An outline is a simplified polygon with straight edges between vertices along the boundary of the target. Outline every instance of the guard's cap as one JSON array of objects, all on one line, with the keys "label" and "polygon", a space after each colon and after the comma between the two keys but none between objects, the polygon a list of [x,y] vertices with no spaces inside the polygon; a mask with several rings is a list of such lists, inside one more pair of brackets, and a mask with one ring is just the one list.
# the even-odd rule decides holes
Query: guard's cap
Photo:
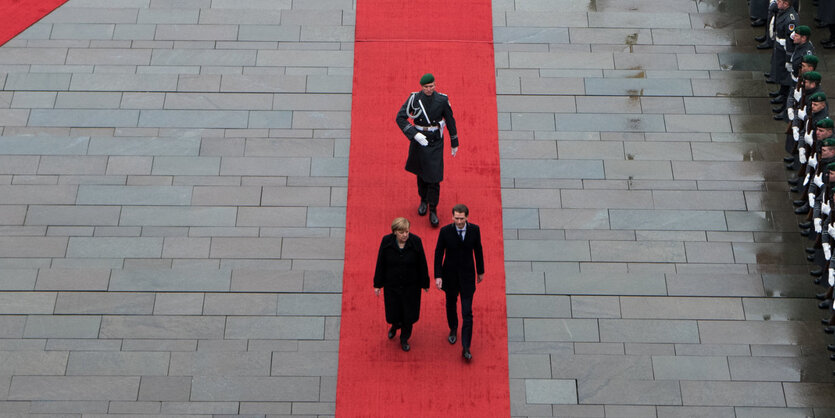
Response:
[{"label": "guard's cap", "polygon": [[810,96],[809,99],[812,102],[825,102],[827,99],[825,92],[819,91]]},{"label": "guard's cap", "polygon": [[420,79],[420,85],[424,85],[432,83],[435,81],[434,75],[430,73],[425,73]]},{"label": "guard's cap", "polygon": [[835,162],[834,162],[827,164],[826,168],[831,171],[835,171]]},{"label": "guard's cap", "polygon": [[807,55],[803,56],[802,61],[803,62],[811,64],[815,67],[819,62],[819,60],[817,56],[809,54],[810,55]]},{"label": "guard's cap", "polygon": [[[821,128],[832,129],[835,125],[835,123],[831,118],[827,117],[820,120],[816,123],[816,126]],[[835,145],[835,138],[827,138],[827,140],[832,139],[833,141],[833,145]]]},{"label": "guard's cap", "polygon": [[830,137],[825,139],[821,142],[821,145],[824,147],[830,147],[835,146],[835,138]]},{"label": "guard's cap", "polygon": [[811,30],[809,26],[804,25],[800,25],[795,28],[794,32],[799,35],[807,36],[807,37],[811,35]]},{"label": "guard's cap", "polygon": [[815,71],[809,71],[803,74],[803,76],[805,80],[820,82],[821,80],[821,74]]}]

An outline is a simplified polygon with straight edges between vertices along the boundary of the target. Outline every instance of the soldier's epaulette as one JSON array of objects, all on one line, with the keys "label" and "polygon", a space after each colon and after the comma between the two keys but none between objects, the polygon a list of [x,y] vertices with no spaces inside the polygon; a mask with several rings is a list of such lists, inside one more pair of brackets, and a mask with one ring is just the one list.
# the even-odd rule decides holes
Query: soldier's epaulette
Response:
[{"label": "soldier's epaulette", "polygon": [[434,92],[442,96],[447,97],[447,94],[442,93],[438,92]]}]

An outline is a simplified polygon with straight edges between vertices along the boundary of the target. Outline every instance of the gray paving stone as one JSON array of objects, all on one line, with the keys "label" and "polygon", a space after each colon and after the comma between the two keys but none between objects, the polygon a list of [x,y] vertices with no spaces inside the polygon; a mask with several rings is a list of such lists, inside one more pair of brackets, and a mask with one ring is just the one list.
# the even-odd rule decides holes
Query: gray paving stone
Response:
[{"label": "gray paving stone", "polygon": [[315,259],[338,260],[342,258],[344,254],[344,240],[340,238],[284,238],[281,250],[282,257],[296,259]]},{"label": "gray paving stone", "polygon": [[76,202],[77,186],[71,185],[0,185],[0,193],[4,198],[4,204],[72,204]]},{"label": "gray paving stone", "polygon": [[45,401],[78,400],[133,400],[137,397],[139,386],[140,377],[99,377],[77,376],[14,376],[9,391],[9,399],[16,400],[41,400]]},{"label": "gray paving stone", "polygon": [[503,178],[570,179],[574,178],[593,179],[600,179],[604,178],[603,166],[601,162],[595,161],[571,160],[506,160],[502,161],[502,174]]},{"label": "gray paving stone", "polygon": [[136,270],[113,270],[110,282],[109,291],[202,291],[206,292],[215,291],[227,291],[230,286],[230,271],[226,270],[191,269],[140,269]]},{"label": "gray paving stone", "polygon": [[71,74],[45,73],[13,73],[6,76],[5,85],[5,90],[54,91],[66,90],[69,89]]},{"label": "gray paving stone", "polygon": [[620,304],[622,318],[671,319],[728,319],[739,320],[745,317],[741,300],[728,298],[717,299],[707,298],[674,297],[620,297]]},{"label": "gray paving stone", "polygon": [[183,186],[111,186],[79,185],[77,204],[105,205],[109,204],[122,205],[189,205],[191,198],[191,188]]},{"label": "gray paving stone", "polygon": [[555,261],[589,261],[591,256],[588,243],[584,242],[561,241],[551,240],[532,241],[528,240],[510,240],[505,242],[505,260],[512,260]]},{"label": "gray paving stone", "polygon": [[732,380],[739,381],[769,381],[792,382],[799,382],[801,378],[802,360],[797,358],[777,357],[728,357],[727,359],[731,374]]},{"label": "gray paving stone", "polygon": [[720,211],[694,210],[629,210],[611,209],[609,213],[612,229],[678,230],[727,230],[724,212]]},{"label": "gray paving stone", "polygon": [[549,229],[600,229],[605,230],[609,229],[609,212],[605,210],[581,209],[539,209],[540,217],[539,222],[540,228]]},{"label": "gray paving stone", "polygon": [[558,355],[551,355],[551,365],[552,375],[557,378],[577,379],[578,381],[584,381],[593,378],[621,379],[630,378],[648,380],[652,379],[652,363],[649,356],[632,356],[598,355]]},{"label": "gray paving stone", "polygon": [[67,251],[67,237],[26,237],[22,236],[10,237],[6,237],[0,236],[0,257],[8,258],[13,257],[22,257],[26,258],[37,257],[64,257]]},{"label": "gray paving stone", "polygon": [[224,318],[213,316],[192,317],[182,316],[156,316],[152,317],[142,316],[117,316],[104,316],[101,321],[101,327],[100,338],[110,338],[187,339],[191,338],[202,339],[221,339],[224,331]]},{"label": "gray paving stone", "polygon": [[729,370],[728,361],[725,357],[670,356],[653,356],[652,359],[654,378],[660,380],[708,380],[712,381],[731,380],[731,375]]},{"label": "gray paving stone", "polygon": [[13,293],[0,293],[0,314],[50,314],[54,311],[56,297],[56,293],[34,292],[17,292]]},{"label": "gray paving stone", "polygon": [[168,237],[164,238],[162,257],[165,258],[207,258],[209,254],[211,239],[207,238]]},{"label": "gray paving stone", "polygon": [[99,328],[101,321],[101,317],[97,316],[51,316],[31,315],[26,318],[26,325],[24,331],[24,338],[97,338],[99,334]]},{"label": "gray paving stone", "polygon": [[153,258],[161,256],[163,242],[162,238],[140,237],[70,237],[66,252],[68,257],[85,258],[107,257],[112,258]]},{"label": "gray paving stone", "polygon": [[[143,226],[199,226],[212,227],[235,226],[236,208],[232,207],[167,207],[145,206],[129,206],[122,209],[120,224],[126,226],[130,225]],[[190,191],[191,187],[182,187]]]},{"label": "gray paving stone", "polygon": [[24,351],[0,351],[0,375],[5,375],[9,376],[16,375],[63,375],[67,364],[67,352],[56,351],[48,352]]},{"label": "gray paving stone", "polygon": [[30,205],[26,214],[25,225],[77,225],[81,226],[86,225],[118,225],[119,213],[121,209],[117,206],[78,206],[56,205]]},{"label": "gray paving stone", "polygon": [[545,281],[547,294],[581,294],[614,295],[634,294],[643,295],[666,295],[666,290],[663,275],[657,274],[630,274],[594,273],[573,274],[557,273],[551,274],[546,272]]},{"label": "gray paving stone", "polygon": [[159,156],[154,158],[151,175],[189,175],[193,176],[200,175],[218,175],[220,168],[220,157],[186,157],[164,156]]},{"label": "gray paving stone", "polygon": [[242,353],[238,352],[187,352],[171,354],[171,366],[168,373],[172,376],[270,376],[271,353],[266,351]]},{"label": "gray paving stone", "polygon": [[2,269],[0,272],[0,290],[18,291],[33,290],[35,287],[35,283],[37,275],[37,269]]},{"label": "gray paving stone", "polygon": [[120,314],[131,315],[152,314],[154,307],[154,294],[116,293],[88,292],[60,292],[55,302],[54,313],[59,314]]},{"label": "gray paving stone", "polygon": [[167,155],[178,156],[199,155],[200,142],[200,138],[112,138],[94,137],[90,139],[88,154],[93,155]]},{"label": "gray paving stone", "polygon": [[337,368],[338,352],[272,352],[272,363],[270,374],[273,376],[337,376]]},{"label": "gray paving stone", "polygon": [[154,311],[154,315],[198,315],[203,313],[204,295],[200,293],[157,293],[155,298]]},{"label": "gray paving stone", "polygon": [[67,363],[67,375],[94,375],[117,376],[129,375],[158,376],[167,374],[169,365],[169,353],[151,352],[146,353],[140,352],[72,352]]},{"label": "gray paving stone", "polygon": [[226,401],[230,400],[241,401],[318,401],[319,379],[315,377],[219,377],[201,376],[193,378],[192,383],[191,400],[204,401]]},{"label": "gray paving stone", "polygon": [[280,315],[319,316],[338,316],[341,312],[341,296],[333,294],[279,294],[277,312]]},{"label": "gray paving stone", "polygon": [[812,341],[819,338],[818,331],[809,329],[808,323],[791,321],[699,321],[699,333],[702,343],[747,344],[788,344],[800,337],[807,338]]},{"label": "gray paving stone", "polygon": [[203,313],[209,315],[275,315],[277,311],[278,301],[275,295],[249,294],[206,294]]},{"label": "gray paving stone", "polygon": [[105,268],[86,267],[84,268],[42,268],[38,270],[35,289],[42,291],[48,290],[87,291],[98,291],[107,289],[111,273],[109,269]]},{"label": "gray paving stone", "polygon": [[507,312],[508,317],[538,318],[571,318],[571,300],[566,296],[534,295],[508,295],[507,300]]},{"label": "gray paving stone", "polygon": [[563,341],[594,342],[599,341],[597,321],[589,319],[524,319],[524,329],[525,341]]},{"label": "gray paving stone", "polygon": [[245,317],[231,317],[227,319],[225,338],[230,339],[239,339],[243,338],[250,339],[256,338],[265,339],[322,339],[324,335],[324,317],[292,317],[288,316],[274,317]]},{"label": "gray paving stone", "polygon": [[640,342],[663,343],[695,343],[700,341],[700,334],[696,321],[678,320],[661,320],[647,319],[643,320],[623,319],[599,319],[600,338],[602,342]]},{"label": "gray paving stone", "polygon": [[681,392],[683,405],[704,405],[721,406],[725,405],[748,406],[786,406],[783,389],[779,383],[759,382],[731,382],[709,381],[681,381]]},{"label": "gray paving stone", "polygon": [[679,386],[668,381],[637,380],[619,379],[609,380],[586,380],[578,382],[578,399],[580,404],[620,404],[643,405],[682,405],[682,391],[679,390]]}]

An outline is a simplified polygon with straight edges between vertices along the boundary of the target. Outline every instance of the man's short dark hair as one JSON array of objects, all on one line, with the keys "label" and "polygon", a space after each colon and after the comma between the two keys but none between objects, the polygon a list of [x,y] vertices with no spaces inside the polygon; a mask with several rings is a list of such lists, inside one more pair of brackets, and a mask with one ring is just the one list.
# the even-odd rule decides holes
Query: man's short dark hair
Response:
[{"label": "man's short dark hair", "polygon": [[457,212],[462,213],[466,216],[468,216],[469,211],[467,206],[463,204],[456,204],[452,209],[453,214]]}]

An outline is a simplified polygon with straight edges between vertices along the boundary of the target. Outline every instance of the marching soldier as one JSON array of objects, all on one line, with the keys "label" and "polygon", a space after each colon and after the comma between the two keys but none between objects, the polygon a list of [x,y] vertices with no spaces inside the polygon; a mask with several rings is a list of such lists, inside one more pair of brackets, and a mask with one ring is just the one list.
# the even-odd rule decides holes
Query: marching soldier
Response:
[{"label": "marching soldier", "polygon": [[446,125],[450,137],[451,155],[455,157],[459,145],[455,120],[447,95],[435,91],[435,80],[433,74],[427,73],[420,78],[421,92],[412,92],[397,114],[396,122],[404,134],[410,141],[408,156],[405,169],[416,175],[420,203],[417,213],[422,216],[428,212],[431,225],[436,226],[440,223],[436,211],[439,200],[440,183],[443,179],[444,157],[443,132]]}]

